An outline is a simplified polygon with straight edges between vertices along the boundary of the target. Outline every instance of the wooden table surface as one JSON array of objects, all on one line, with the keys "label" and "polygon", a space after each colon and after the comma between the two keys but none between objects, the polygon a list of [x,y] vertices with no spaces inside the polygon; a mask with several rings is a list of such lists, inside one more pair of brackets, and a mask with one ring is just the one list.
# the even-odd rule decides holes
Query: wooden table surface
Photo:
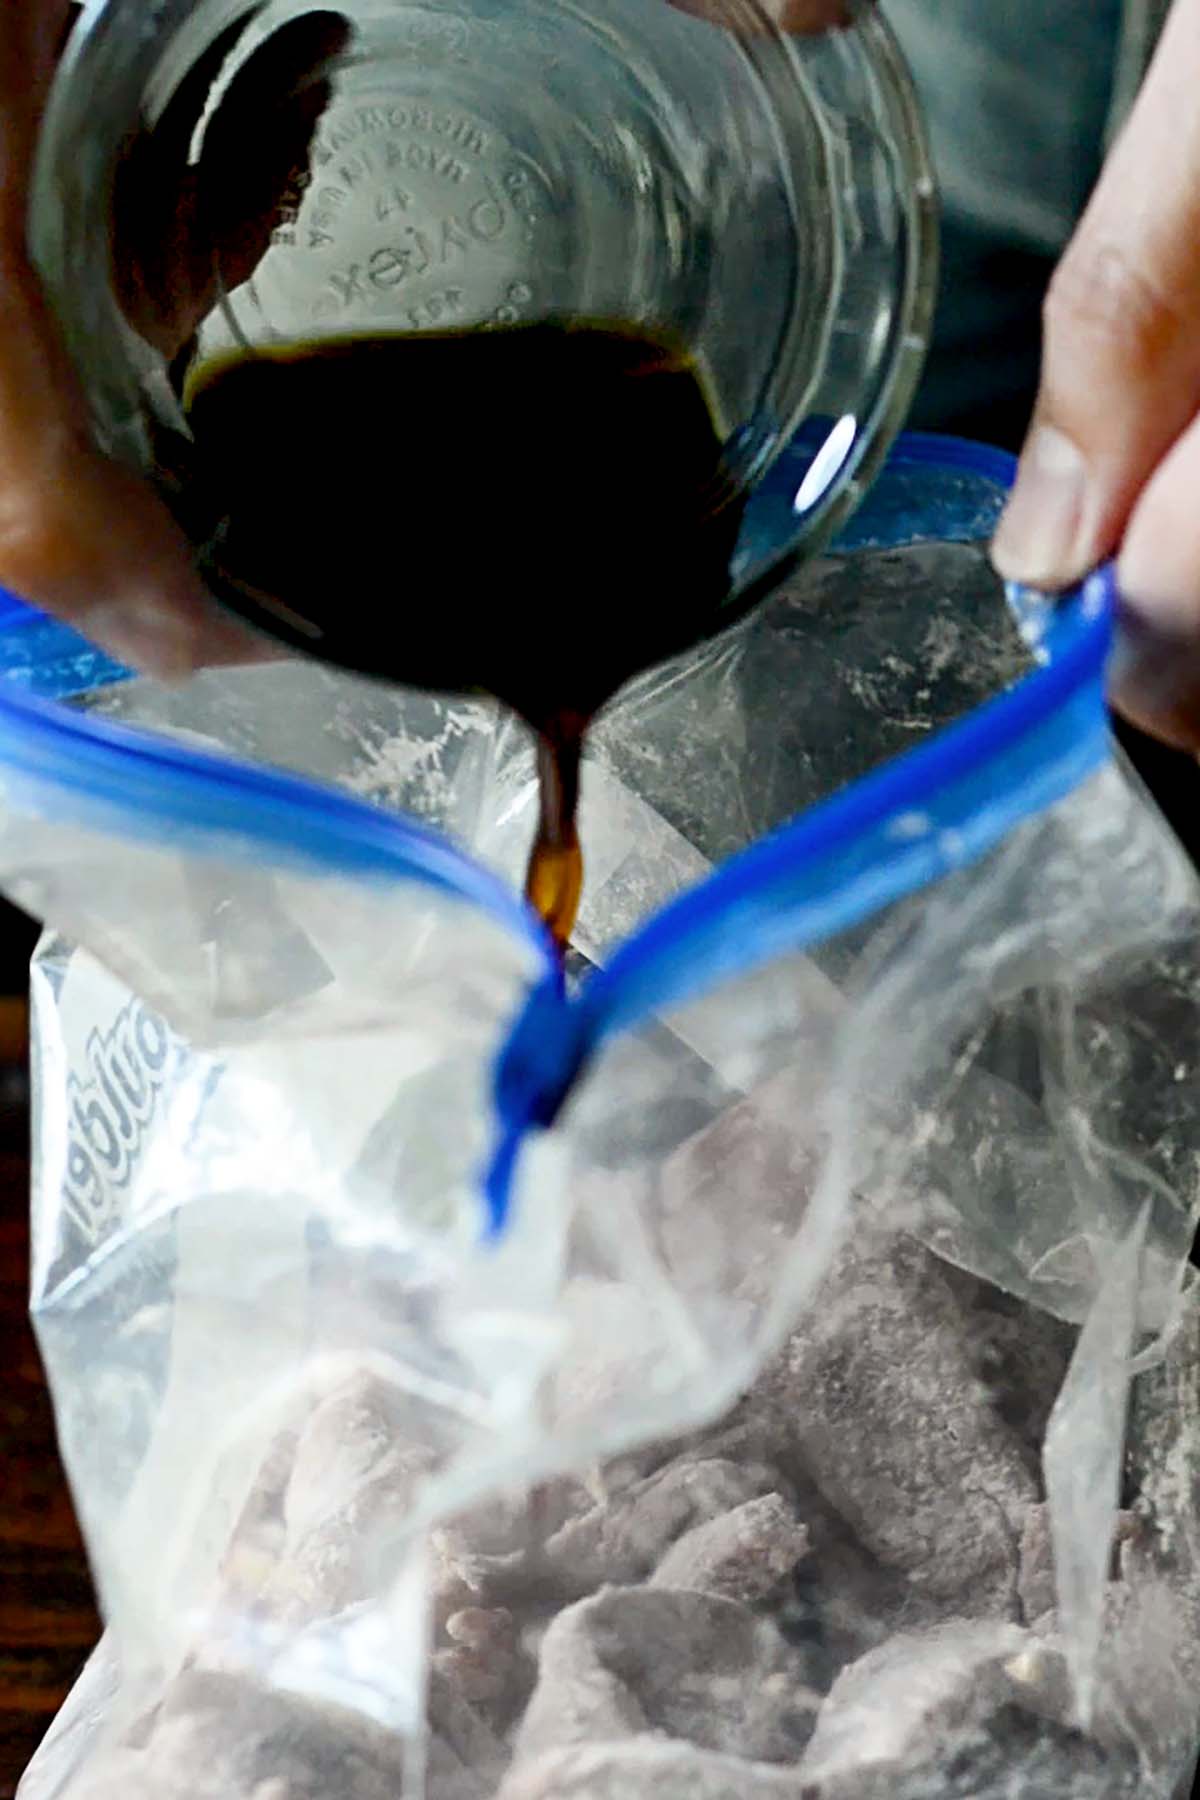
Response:
[{"label": "wooden table surface", "polygon": [[51,1411],[27,1314],[28,1258],[28,1193],[27,1116],[12,1064],[2,1061],[6,1021],[0,1016],[0,1800],[11,1800],[19,1777],[99,1635],[88,1570],[58,1458]]}]

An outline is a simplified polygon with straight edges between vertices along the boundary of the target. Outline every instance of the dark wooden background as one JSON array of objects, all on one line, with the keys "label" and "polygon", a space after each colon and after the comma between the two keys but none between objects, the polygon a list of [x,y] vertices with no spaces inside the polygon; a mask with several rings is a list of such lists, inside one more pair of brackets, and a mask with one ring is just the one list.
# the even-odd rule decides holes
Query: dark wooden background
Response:
[{"label": "dark wooden background", "polygon": [[[23,999],[0,998],[0,1800],[12,1800],[18,1779],[100,1633],[88,1570],[57,1454],[52,1415],[28,1318],[28,1095],[25,1058],[27,1017]],[[0,995],[21,993],[33,935],[24,922],[0,907]]]}]

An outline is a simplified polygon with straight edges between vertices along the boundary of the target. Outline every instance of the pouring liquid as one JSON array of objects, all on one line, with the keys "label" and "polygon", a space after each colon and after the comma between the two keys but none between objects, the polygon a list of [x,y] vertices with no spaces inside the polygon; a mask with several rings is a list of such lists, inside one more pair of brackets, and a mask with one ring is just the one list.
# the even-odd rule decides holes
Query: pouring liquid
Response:
[{"label": "pouring liquid", "polygon": [[192,368],[181,393],[193,437],[177,510],[194,541],[205,545],[205,572],[215,591],[240,614],[320,657],[375,677],[446,692],[487,691],[512,707],[537,734],[540,808],[526,891],[558,944],[566,947],[583,884],[577,820],[581,752],[590,720],[630,677],[704,636],[726,597],[744,498],[728,473],[714,414],[697,368],[682,350],[632,327],[571,321],[456,332],[344,338],[238,353]]}]

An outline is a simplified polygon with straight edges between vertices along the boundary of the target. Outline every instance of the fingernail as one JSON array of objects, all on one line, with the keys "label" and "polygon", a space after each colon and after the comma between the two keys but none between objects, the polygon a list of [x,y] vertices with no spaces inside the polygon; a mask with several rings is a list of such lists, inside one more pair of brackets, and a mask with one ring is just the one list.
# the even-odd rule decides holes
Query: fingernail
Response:
[{"label": "fingernail", "polygon": [[1084,548],[1082,562],[1079,554],[1088,488],[1087,466],[1079,449],[1064,433],[1052,426],[1045,425],[1035,428],[1022,455],[1017,481],[993,542],[992,552],[997,571],[1008,580],[1050,588],[1064,585],[1086,573],[1087,552]]},{"label": "fingernail", "polygon": [[187,612],[176,614],[159,601],[138,600],[119,601],[93,609],[84,625],[86,635],[124,665],[166,682],[177,683],[193,673],[197,664],[195,622]]}]

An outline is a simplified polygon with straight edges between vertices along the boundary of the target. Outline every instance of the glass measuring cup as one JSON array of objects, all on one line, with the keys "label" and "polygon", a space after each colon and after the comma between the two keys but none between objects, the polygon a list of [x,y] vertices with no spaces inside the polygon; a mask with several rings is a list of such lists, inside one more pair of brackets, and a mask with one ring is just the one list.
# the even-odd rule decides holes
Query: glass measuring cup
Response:
[{"label": "glass measuring cup", "polygon": [[[227,357],[269,358],[363,336],[421,340],[583,321],[621,327],[699,371],[717,432],[723,490],[750,505],[703,592],[681,580],[636,661],[642,665],[723,628],[781,568],[824,540],[882,454],[906,408],[924,347],[933,277],[932,186],[911,90],[887,29],[877,17],[815,39],[783,39],[749,0],[718,0],[703,19],[656,0],[458,0],[423,6],[359,0],[320,10],[300,1],[91,0],[65,56],[49,108],[35,177],[32,250],[83,381],[100,444],[151,476],[189,530],[211,587],[227,605],[291,643],[352,666],[380,667],[345,596],[357,594],[392,633],[388,674],[432,688],[498,686],[470,647],[461,607],[477,570],[462,548],[482,535],[475,504],[488,494],[505,645],[532,654],[547,624],[529,616],[528,547],[546,528],[537,479],[505,467],[504,435],[454,383],[425,391],[416,417],[386,392],[349,441],[311,446],[311,473],[279,529],[343,576],[324,616],[236,577],[223,556],[220,509],[198,507],[188,380]],[[391,497],[397,529],[420,526],[421,499],[410,474],[427,456],[441,485],[460,494],[453,538],[419,554],[399,604],[384,607],[338,507],[362,488]],[[787,518],[750,528],[757,483],[798,429],[811,437],[811,469]],[[571,521],[566,590],[602,548],[609,524],[583,500]],[[548,446],[548,463],[572,457],[566,443]],[[643,488],[660,479],[648,458]]]}]

